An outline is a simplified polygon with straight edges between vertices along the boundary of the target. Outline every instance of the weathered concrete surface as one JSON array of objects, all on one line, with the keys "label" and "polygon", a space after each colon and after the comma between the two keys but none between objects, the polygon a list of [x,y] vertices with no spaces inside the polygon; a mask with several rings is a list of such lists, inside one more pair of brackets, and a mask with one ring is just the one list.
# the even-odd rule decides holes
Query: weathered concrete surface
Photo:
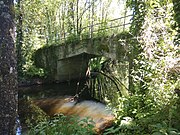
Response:
[{"label": "weathered concrete surface", "polygon": [[71,57],[60,59],[59,60],[55,53],[53,53],[47,52],[50,50],[46,50],[46,55],[44,52],[40,52],[43,54],[36,56],[36,60],[35,62],[37,66],[45,69],[48,73],[48,77],[50,80],[54,80],[60,82],[76,79],[80,79],[85,78],[85,75],[88,68],[88,63],[91,58],[95,56],[94,55],[90,55],[86,53],[84,53]]},{"label": "weathered concrete surface", "polygon": [[88,67],[88,63],[90,58],[91,58],[93,57],[85,53],[83,53],[72,57],[62,59],[57,61],[57,74],[53,77],[55,77],[55,80],[64,81],[62,80],[67,80],[80,79],[84,78]]},{"label": "weathered concrete surface", "polygon": [[124,47],[116,38],[110,38],[112,37],[104,38],[106,37],[102,38],[98,38],[91,40],[84,40],[80,41],[77,43],[72,43],[61,45],[45,47],[38,50],[35,54],[35,63],[37,67],[40,67],[45,69],[49,74],[49,78],[58,81],[63,81],[75,79],[79,79],[84,77],[88,67],[88,63],[91,58],[95,57],[104,56],[109,58],[116,59],[124,61],[126,58],[126,51]]}]

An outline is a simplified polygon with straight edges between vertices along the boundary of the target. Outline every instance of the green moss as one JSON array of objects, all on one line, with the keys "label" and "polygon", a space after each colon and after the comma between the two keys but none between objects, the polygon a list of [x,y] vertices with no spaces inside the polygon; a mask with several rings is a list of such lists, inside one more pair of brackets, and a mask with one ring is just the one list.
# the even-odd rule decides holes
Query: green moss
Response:
[{"label": "green moss", "polygon": [[27,97],[24,98],[20,100],[19,101],[19,108],[18,113],[19,111],[20,120],[24,128],[25,127],[30,127],[34,125],[36,125],[40,122],[46,121],[49,117],[46,113],[33,103],[32,99],[31,99]]}]

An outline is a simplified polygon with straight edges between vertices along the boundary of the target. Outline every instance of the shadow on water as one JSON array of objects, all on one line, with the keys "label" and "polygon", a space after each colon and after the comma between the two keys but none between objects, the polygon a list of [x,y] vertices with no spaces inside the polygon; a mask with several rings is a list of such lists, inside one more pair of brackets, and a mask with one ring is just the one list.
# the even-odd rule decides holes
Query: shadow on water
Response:
[{"label": "shadow on water", "polygon": [[20,87],[19,90],[19,96],[20,98],[24,96],[28,96],[34,99],[39,98],[52,97],[59,96],[70,95],[72,96],[79,92],[78,91],[84,87],[84,83],[83,82],[79,83],[79,86],[77,81],[66,81],[68,82],[58,83],[45,84],[39,85],[34,85],[27,87]]},{"label": "shadow on water", "polygon": [[80,101],[85,100],[92,100],[100,102],[100,101],[92,97],[91,96],[89,89],[87,87],[85,80],[81,80],[79,81],[70,81],[59,83],[54,83],[38,85],[34,85],[27,87],[20,87],[19,90],[19,98],[21,98],[25,96],[27,96],[33,99],[47,98],[52,97],[64,96],[68,95],[69,96],[73,96],[78,95]]}]

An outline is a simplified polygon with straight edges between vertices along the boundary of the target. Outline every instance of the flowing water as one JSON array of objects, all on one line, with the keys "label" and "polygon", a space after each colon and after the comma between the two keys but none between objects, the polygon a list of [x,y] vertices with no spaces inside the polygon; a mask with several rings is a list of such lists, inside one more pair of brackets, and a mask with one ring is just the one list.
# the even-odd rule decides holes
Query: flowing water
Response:
[{"label": "flowing water", "polygon": [[105,104],[96,101],[90,100],[92,98],[88,96],[86,92],[84,92],[84,96],[80,98],[82,98],[82,100],[78,100],[73,97],[79,90],[83,89],[84,85],[83,84],[77,85],[77,82],[70,82],[72,83],[66,82],[68,83],[58,84],[44,85],[34,86],[27,88],[22,88],[20,91],[20,96],[26,95],[30,96],[33,100],[33,102],[43,110],[49,115],[52,116],[56,114],[60,114],[61,113],[65,115],[77,115],[81,118],[89,117],[90,118],[95,122],[95,130],[98,132],[103,131],[104,129],[112,124],[114,120],[114,117],[111,111],[112,110],[108,110]]},{"label": "flowing water", "polygon": [[65,97],[48,98],[36,100],[34,100],[34,103],[51,116],[62,113],[62,114],[67,115],[76,115],[80,117],[82,119],[88,117],[92,119],[95,123],[95,128],[96,132],[100,132],[104,130],[105,128],[111,126],[114,120],[114,117],[111,111],[107,109],[105,105],[101,103],[94,101],[89,100],[85,100],[80,102],[75,101],[72,96],[63,96]]}]

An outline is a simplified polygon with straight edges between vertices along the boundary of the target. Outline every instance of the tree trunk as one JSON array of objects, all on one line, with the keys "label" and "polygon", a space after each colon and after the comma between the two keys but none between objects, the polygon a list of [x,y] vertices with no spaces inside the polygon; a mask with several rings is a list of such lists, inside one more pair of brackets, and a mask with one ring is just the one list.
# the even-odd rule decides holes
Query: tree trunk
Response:
[{"label": "tree trunk", "polygon": [[14,24],[13,19],[14,15],[13,10],[13,0],[12,1],[4,0],[4,2],[0,0],[0,135],[11,135],[15,134],[15,130],[17,111],[17,80],[16,61],[15,49],[14,40]]},{"label": "tree trunk", "polygon": [[15,21],[17,21],[16,26],[17,33],[16,40],[16,44],[17,60],[17,67],[18,77],[22,77],[23,76],[23,72],[22,68],[23,70],[23,65],[25,62],[23,56],[23,46],[22,48],[23,44],[23,29],[22,31],[23,23],[23,18],[21,6],[21,0],[18,0],[17,5],[18,14],[16,14],[17,18],[16,16],[17,20]]}]

